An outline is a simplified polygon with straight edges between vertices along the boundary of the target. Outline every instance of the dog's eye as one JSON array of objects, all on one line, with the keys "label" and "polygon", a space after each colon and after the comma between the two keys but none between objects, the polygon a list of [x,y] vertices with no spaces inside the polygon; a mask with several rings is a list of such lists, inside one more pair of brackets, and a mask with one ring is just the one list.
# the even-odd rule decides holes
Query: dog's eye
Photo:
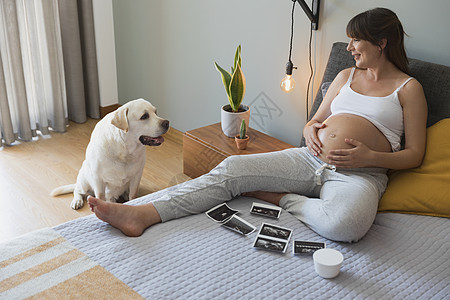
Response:
[{"label": "dog's eye", "polygon": [[144,120],[149,118],[149,114],[148,113],[144,113],[146,114],[142,115],[140,119],[143,120]]}]

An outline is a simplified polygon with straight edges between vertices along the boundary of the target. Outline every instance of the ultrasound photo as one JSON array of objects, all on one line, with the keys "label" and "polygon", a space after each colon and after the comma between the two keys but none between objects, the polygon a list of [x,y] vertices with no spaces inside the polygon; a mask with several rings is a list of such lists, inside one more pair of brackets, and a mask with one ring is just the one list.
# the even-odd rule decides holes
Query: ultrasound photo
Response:
[{"label": "ultrasound photo", "polygon": [[231,209],[226,203],[223,203],[211,209],[206,212],[206,215],[213,220],[221,223],[226,221],[230,218],[239,211]]},{"label": "ultrasound photo", "polygon": [[253,247],[260,249],[268,250],[277,252],[281,253],[285,253],[289,243],[292,234],[292,230],[287,228],[265,223],[263,223],[255,240]]},{"label": "ultrasound photo", "polygon": [[263,223],[259,234],[276,238],[280,239],[287,240],[289,239],[291,234],[292,234],[292,230],[285,228],[269,224]]},{"label": "ultrasound photo", "polygon": [[255,241],[254,246],[256,248],[273,251],[277,252],[284,253],[287,247],[287,243],[285,242],[274,240],[264,238],[260,236],[258,236]]},{"label": "ultrasound photo", "polygon": [[235,215],[233,215],[229,220],[222,224],[222,226],[237,232],[241,234],[247,235],[251,233],[256,230],[256,227],[239,217]]},{"label": "ultrasound photo", "polygon": [[250,212],[253,214],[255,214],[267,217],[278,219],[281,213],[281,208],[276,206],[253,202]]}]

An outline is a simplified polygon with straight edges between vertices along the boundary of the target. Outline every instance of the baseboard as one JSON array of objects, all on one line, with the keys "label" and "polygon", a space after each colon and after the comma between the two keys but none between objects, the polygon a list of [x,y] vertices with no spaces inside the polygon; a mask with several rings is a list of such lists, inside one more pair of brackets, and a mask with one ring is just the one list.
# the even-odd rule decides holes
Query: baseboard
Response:
[{"label": "baseboard", "polygon": [[100,117],[102,118],[109,113],[115,110],[121,106],[120,104],[112,104],[114,105],[105,106],[101,106],[100,109]]}]

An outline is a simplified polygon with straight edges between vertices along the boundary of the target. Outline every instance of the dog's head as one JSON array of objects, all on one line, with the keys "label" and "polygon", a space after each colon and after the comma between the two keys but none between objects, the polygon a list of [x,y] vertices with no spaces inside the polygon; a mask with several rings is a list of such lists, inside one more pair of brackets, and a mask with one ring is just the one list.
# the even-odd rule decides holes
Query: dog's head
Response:
[{"label": "dog's head", "polygon": [[156,108],[149,102],[143,99],[139,99],[128,102],[113,112],[113,116],[111,122],[114,126],[127,133],[128,135],[137,139],[144,145],[157,146],[163,143],[164,139],[161,135],[167,132],[169,128],[169,121],[159,117],[156,113]]}]

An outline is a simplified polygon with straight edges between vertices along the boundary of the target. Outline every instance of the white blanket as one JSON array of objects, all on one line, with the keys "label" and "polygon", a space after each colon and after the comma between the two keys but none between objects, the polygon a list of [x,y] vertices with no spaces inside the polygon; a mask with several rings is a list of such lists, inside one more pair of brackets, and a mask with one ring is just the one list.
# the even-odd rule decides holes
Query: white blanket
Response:
[{"label": "white blanket", "polygon": [[[354,244],[338,243],[327,240],[319,236],[284,210],[279,221],[250,214],[249,210],[254,199],[242,197],[229,202],[230,207],[240,210],[240,216],[258,228],[264,222],[294,229],[287,253],[281,254],[254,249],[252,245],[257,232],[244,236],[220,226],[203,214],[191,216],[150,227],[140,238],[128,238],[117,230],[92,216],[66,223],[55,228],[59,233],[121,280],[147,299],[370,299],[445,299],[450,297],[450,219],[412,215],[390,214],[379,214],[372,228],[362,240]],[[327,243],[327,247],[339,250],[345,256],[340,275],[333,279],[324,279],[315,274],[312,255],[294,256],[292,252],[293,240],[323,241]],[[146,202],[146,197],[133,201],[132,205]]]}]

